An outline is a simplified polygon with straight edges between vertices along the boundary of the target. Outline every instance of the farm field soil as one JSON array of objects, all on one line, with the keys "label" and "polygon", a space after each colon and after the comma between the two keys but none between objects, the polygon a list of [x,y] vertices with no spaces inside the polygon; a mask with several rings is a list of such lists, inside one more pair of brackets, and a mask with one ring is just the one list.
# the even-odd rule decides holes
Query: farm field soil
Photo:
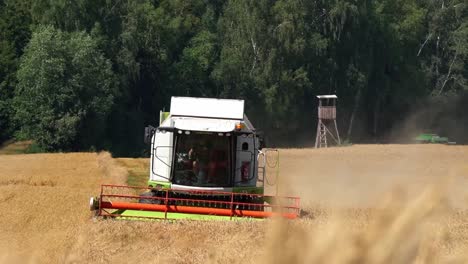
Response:
[{"label": "farm field soil", "polygon": [[[41,263],[301,263],[392,263],[456,261],[465,262],[468,253],[468,147],[435,145],[359,145],[350,147],[322,149],[281,149],[279,193],[300,195],[305,214],[301,220],[289,222],[272,220],[261,222],[148,222],[93,219],[88,209],[88,197],[98,194],[100,183],[125,184],[131,175],[136,183],[148,164],[146,159],[112,159],[108,153],[33,154],[25,155],[0,155],[0,262]],[[275,172],[271,169],[268,178],[274,183]],[[269,193],[276,192],[276,186],[266,186]],[[270,157],[270,163],[276,162]]]}]

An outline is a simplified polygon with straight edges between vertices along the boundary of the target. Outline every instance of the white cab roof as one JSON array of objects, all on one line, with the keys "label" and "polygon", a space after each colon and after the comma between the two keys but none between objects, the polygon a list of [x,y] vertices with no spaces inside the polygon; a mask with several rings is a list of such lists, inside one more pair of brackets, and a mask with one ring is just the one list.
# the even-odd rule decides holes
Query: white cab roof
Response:
[{"label": "white cab roof", "polygon": [[210,132],[231,132],[235,129],[235,125],[240,121],[229,119],[216,119],[206,118],[184,117],[173,117],[174,127],[181,130],[199,131]]},{"label": "white cab roof", "polygon": [[171,105],[170,112],[171,116],[197,117],[210,118],[220,118],[227,119],[242,120],[244,116],[244,100],[223,99],[207,98],[183,97],[171,97]]}]

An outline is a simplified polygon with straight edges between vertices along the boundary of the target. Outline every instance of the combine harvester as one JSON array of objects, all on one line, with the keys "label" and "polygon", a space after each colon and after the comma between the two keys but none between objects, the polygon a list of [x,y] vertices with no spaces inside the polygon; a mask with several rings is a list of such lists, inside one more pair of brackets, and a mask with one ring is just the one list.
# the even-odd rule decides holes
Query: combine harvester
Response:
[{"label": "combine harvester", "polygon": [[138,187],[111,185],[102,185],[100,196],[91,198],[90,207],[98,216],[113,217],[172,219],[196,219],[200,220],[219,219],[258,219],[278,216],[290,219],[296,218],[300,215],[299,197],[270,196],[264,194],[264,183],[266,179],[267,156],[268,152],[277,152],[271,154],[278,154],[275,166],[279,169],[279,154],[277,150],[262,149],[262,142],[254,127],[244,113],[244,100],[179,97],[172,97],[170,113],[160,113],[160,127],[149,127],[145,128],[145,141],[151,144],[151,157],[148,187]]},{"label": "combine harvester", "polygon": [[442,137],[436,134],[432,134],[424,133],[423,134],[419,134],[418,136],[414,138],[414,141],[421,144],[439,144],[454,145],[457,143],[449,141],[448,137]]}]

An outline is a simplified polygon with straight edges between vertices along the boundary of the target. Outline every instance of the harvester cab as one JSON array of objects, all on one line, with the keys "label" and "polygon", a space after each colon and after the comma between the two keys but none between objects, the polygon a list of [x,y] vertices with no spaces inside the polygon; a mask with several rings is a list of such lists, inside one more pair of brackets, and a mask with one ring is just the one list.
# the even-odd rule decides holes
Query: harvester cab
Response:
[{"label": "harvester cab", "polygon": [[151,142],[151,165],[148,186],[153,187],[229,192],[263,193],[263,187],[257,187],[258,173],[257,157],[259,153],[260,142],[254,127],[244,113],[244,102],[240,100],[212,99],[202,98],[173,97],[171,101],[171,108],[170,115],[162,121],[159,127],[147,134],[147,141]]},{"label": "harvester cab", "polygon": [[173,219],[184,218],[199,219],[244,217],[261,218],[277,215],[289,218],[296,218],[299,214],[299,197],[290,197],[268,196],[264,194],[264,185],[266,160],[265,151],[261,150],[262,141],[252,124],[244,113],[244,101],[240,100],[184,97],[172,97],[170,113],[161,112],[159,127],[145,127],[145,141],[151,145],[151,152],[148,188],[108,185],[103,185],[100,197],[93,200],[90,206],[103,216],[142,217]]}]

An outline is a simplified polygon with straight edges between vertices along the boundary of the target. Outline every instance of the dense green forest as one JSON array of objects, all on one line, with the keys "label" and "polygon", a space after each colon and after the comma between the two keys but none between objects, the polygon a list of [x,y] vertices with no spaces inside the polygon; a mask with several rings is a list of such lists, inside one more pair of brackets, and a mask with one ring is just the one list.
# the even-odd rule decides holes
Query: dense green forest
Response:
[{"label": "dense green forest", "polygon": [[268,141],[274,145],[311,145],[315,137],[317,95],[335,93],[339,96],[338,112],[339,126],[342,136],[353,142],[386,142],[401,131],[429,130],[447,134],[462,142],[468,131],[466,112],[468,81],[468,0],[162,0],[0,0],[0,142],[11,138],[32,139],[44,151],[56,151],[108,149],[117,155],[141,155],[145,148],[143,144],[143,127],[148,124],[157,125],[159,110],[168,109],[171,96],[192,96],[246,99],[246,112],[257,127],[266,132]]}]

